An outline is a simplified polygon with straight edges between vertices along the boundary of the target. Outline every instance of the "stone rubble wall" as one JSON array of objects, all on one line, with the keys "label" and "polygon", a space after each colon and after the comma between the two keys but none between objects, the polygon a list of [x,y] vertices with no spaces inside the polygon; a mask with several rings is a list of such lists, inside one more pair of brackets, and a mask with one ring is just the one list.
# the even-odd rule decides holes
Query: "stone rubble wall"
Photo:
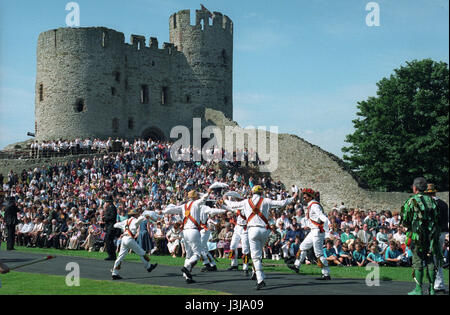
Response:
[{"label": "stone rubble wall", "polygon": [[[364,189],[355,175],[346,169],[342,160],[297,136],[286,134],[278,134],[278,167],[269,174],[276,180],[281,180],[288,189],[294,184],[301,188],[308,187],[320,192],[321,196],[321,201],[326,211],[330,210],[334,205],[343,202],[348,208],[353,207],[363,209],[399,211],[405,201],[413,193],[393,192],[377,192]],[[225,128],[229,126],[239,129],[243,134],[247,131],[238,127],[237,123],[229,120],[221,113],[211,109],[206,109],[206,118],[209,123],[217,126],[225,139]],[[438,197],[449,203],[449,192],[439,192]],[[268,140],[276,135],[266,132],[266,139]],[[272,158],[276,158],[275,149],[269,153]]]}]

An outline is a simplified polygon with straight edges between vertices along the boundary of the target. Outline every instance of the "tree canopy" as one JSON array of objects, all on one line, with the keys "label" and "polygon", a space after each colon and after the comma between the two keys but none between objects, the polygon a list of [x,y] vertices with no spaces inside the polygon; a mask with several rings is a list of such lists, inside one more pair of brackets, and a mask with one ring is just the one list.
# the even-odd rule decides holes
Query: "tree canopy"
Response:
[{"label": "tree canopy", "polygon": [[415,177],[423,176],[430,182],[435,183],[438,190],[443,191],[449,189],[449,71],[448,64],[444,62],[436,62],[430,59],[414,60],[395,70],[389,78],[384,78],[377,83],[377,96],[358,103],[357,119],[353,120],[355,130],[353,134],[347,135],[346,140],[350,145],[343,148],[345,162],[371,189],[391,191],[411,191],[411,185]]}]

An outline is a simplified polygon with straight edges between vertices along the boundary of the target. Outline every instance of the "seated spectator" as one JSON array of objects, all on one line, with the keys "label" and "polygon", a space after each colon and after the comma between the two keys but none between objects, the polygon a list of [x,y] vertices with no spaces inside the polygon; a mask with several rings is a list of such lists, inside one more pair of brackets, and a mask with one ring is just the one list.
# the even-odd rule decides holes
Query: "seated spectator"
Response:
[{"label": "seated spectator", "polygon": [[24,223],[20,230],[17,233],[17,244],[20,246],[28,246],[30,243],[31,237],[31,233],[34,227],[34,224],[32,220],[27,217],[23,218]]},{"label": "seated spectator", "polygon": [[270,226],[270,232],[268,237],[267,246],[267,250],[269,255],[270,253],[270,258],[275,259],[277,259],[280,253],[281,245],[282,245],[281,240],[281,236],[280,232],[276,229],[275,223]]},{"label": "seated spectator", "polygon": [[226,258],[226,252],[228,252],[230,248],[230,244],[233,234],[233,230],[231,229],[231,225],[227,222],[220,232],[218,236],[219,240],[217,244],[217,248],[219,253],[219,258]]},{"label": "seated spectator", "polygon": [[393,267],[402,265],[402,261],[403,253],[398,249],[397,244],[395,241],[391,241],[388,248],[386,249],[385,254],[385,260],[387,265]]},{"label": "seated spectator", "polygon": [[367,260],[368,262],[376,264],[380,266],[384,266],[386,263],[383,258],[383,256],[379,253],[378,248],[375,244],[370,246],[370,252],[367,256]]},{"label": "seated spectator", "polygon": [[346,243],[348,240],[355,239],[355,236],[350,232],[350,228],[348,227],[346,227],[340,237],[342,243]]},{"label": "seated spectator", "polygon": [[367,263],[366,257],[362,246],[360,242],[356,242],[358,243],[355,243],[355,249],[353,253],[352,252],[353,260],[354,264],[360,267],[362,267],[366,265]]},{"label": "seated spectator", "polygon": [[406,235],[404,233],[404,228],[401,226],[399,226],[396,233],[393,236],[393,240],[401,244],[404,244],[406,240]]},{"label": "seated spectator", "polygon": [[294,243],[296,238],[302,239],[303,232],[302,234],[302,232],[299,228],[298,224],[294,223],[292,224],[291,224],[286,234],[285,239],[286,241],[290,241],[292,245],[292,243]]},{"label": "seated spectator", "polygon": [[166,231],[164,227],[161,222],[157,222],[155,228],[153,232],[153,237],[155,241],[156,246],[154,250],[153,249],[151,253],[161,255],[165,253],[166,243]]},{"label": "seated spectator", "polygon": [[79,247],[81,240],[82,232],[81,225],[82,224],[79,223],[75,224],[71,231],[70,235],[69,242],[67,249],[71,250],[75,250],[79,249]]},{"label": "seated spectator", "polygon": [[362,230],[359,230],[358,234],[357,235],[357,239],[361,241],[364,245],[368,244],[373,238],[372,234],[369,230],[369,228],[368,224],[364,224]]},{"label": "seated spectator", "polygon": [[167,244],[170,255],[174,258],[176,258],[179,250],[181,246],[181,242],[182,238],[181,233],[182,235],[181,225],[178,221],[172,227],[166,235],[168,243]]},{"label": "seated spectator", "polygon": [[87,233],[88,233],[87,237],[83,244],[81,246],[86,250],[90,252],[95,251],[94,245],[97,243],[102,233],[102,230],[100,226],[96,224],[96,219],[94,218],[90,221],[91,224],[88,229]]},{"label": "seated spectator", "polygon": [[378,242],[378,246],[380,247],[381,251],[384,251],[388,246],[389,238],[387,233],[386,232],[386,227],[381,225],[380,230],[377,234],[376,239]]},{"label": "seated spectator", "polygon": [[350,250],[349,251],[349,246],[345,243],[343,244],[342,245],[341,249],[338,253],[339,261],[345,266],[352,266],[352,254]]},{"label": "seated spectator", "polygon": [[343,232],[344,230],[345,232],[346,228],[353,229],[354,227],[354,223],[352,221],[352,217],[351,215],[348,215],[344,216],[344,221],[341,222],[341,227],[340,227]]},{"label": "seated spectator", "polygon": [[31,240],[29,244],[26,246],[31,247],[36,247],[38,243],[38,239],[39,239],[41,234],[43,231],[44,226],[41,218],[35,218],[34,222],[34,226],[31,232],[30,233]]},{"label": "seated spectator", "polygon": [[338,256],[335,249],[333,247],[333,242],[331,239],[327,239],[325,242],[326,246],[323,250],[324,257],[327,259],[329,265],[332,266],[342,266],[342,263],[339,261]]}]

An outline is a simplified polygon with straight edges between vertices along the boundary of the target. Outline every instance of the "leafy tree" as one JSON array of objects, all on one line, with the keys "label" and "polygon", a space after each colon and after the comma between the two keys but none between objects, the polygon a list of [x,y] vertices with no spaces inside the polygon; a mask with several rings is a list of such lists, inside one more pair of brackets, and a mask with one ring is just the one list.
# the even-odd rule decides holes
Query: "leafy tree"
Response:
[{"label": "leafy tree", "polygon": [[411,184],[415,177],[423,176],[430,182],[434,182],[440,191],[449,189],[449,71],[448,64],[444,62],[436,62],[430,59],[425,59],[420,61],[414,60],[394,71],[390,78],[384,78],[377,83],[378,90],[376,97],[369,97],[367,101],[358,102],[357,119],[353,120],[355,130],[353,134],[347,135],[346,140],[350,145],[342,149],[345,163],[372,189],[392,191],[411,191]]}]

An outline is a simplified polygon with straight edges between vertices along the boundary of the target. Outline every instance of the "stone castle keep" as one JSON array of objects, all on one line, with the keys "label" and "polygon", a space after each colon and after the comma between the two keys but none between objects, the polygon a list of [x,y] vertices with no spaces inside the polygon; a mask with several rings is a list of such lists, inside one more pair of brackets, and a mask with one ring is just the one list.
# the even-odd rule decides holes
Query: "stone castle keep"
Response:
[{"label": "stone castle keep", "polygon": [[233,24],[230,18],[218,12],[211,13],[204,9],[196,10],[195,25],[190,25],[190,10],[183,10],[171,15],[169,21],[170,43],[165,43],[159,48],[157,39],[151,36],[148,45],[144,36],[131,35],[131,44],[125,43],[124,34],[104,27],[75,28],[61,28],[41,33],[38,40],[35,112],[35,134],[37,140],[85,138],[121,137],[130,139],[139,137],[169,139],[172,127],[180,125],[192,128],[192,117],[204,118],[205,108],[219,110],[229,119],[233,118],[232,78],[233,56]]}]

